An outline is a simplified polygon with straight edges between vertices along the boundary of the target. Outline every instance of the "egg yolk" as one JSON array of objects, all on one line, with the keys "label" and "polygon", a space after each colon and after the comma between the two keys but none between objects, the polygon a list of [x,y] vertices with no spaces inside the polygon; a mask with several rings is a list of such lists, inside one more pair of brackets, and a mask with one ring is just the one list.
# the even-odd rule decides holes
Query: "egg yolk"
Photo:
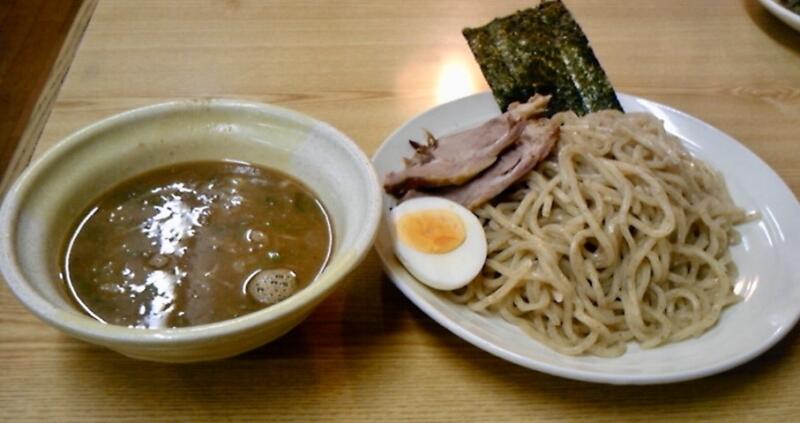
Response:
[{"label": "egg yolk", "polygon": [[464,242],[466,236],[464,226],[459,216],[455,213],[446,209],[435,209],[407,213],[399,218],[397,224],[397,232],[401,241],[412,248],[423,253],[438,254],[446,253],[455,249]]}]

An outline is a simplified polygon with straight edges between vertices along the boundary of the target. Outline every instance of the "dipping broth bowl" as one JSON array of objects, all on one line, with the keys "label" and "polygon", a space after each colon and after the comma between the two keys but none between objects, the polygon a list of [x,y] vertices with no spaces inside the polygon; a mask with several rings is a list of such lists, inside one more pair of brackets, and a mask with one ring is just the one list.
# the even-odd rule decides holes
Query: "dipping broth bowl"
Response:
[{"label": "dipping broth bowl", "polygon": [[[75,337],[139,359],[168,362],[188,362],[218,359],[233,356],[260,346],[284,334],[300,323],[344,278],[364,257],[372,245],[380,219],[382,195],[380,186],[370,161],[353,141],[329,125],[299,113],[273,106],[245,101],[216,99],[179,101],[144,107],[113,116],[80,130],[57,144],[26,170],[7,193],[0,210],[0,270],[10,289],[24,305],[45,322]],[[216,323],[174,329],[143,329],[105,324],[87,315],[75,305],[61,276],[60,260],[65,241],[84,211],[102,194],[120,183],[150,170],[176,163],[203,161],[235,160],[278,170],[302,182],[316,194],[328,212],[333,230],[333,251],[327,266],[312,283],[285,300],[256,312]]]}]

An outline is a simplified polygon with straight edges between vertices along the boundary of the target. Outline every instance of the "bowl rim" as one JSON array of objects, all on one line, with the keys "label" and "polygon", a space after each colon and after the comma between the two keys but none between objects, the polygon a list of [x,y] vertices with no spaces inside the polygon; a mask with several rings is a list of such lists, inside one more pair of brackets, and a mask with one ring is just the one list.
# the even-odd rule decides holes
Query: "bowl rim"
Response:
[{"label": "bowl rim", "polygon": [[795,30],[800,31],[800,14],[795,13],[780,2],[776,0],[759,0],[763,7],[765,8],[777,18]]},{"label": "bowl rim", "polygon": [[[371,161],[355,141],[331,125],[302,113],[274,105],[246,100],[218,98],[195,98],[163,102],[136,108],[106,117],[76,131],[59,141],[25,169],[5,194],[0,209],[0,271],[7,285],[22,304],[43,321],[79,338],[90,339],[102,344],[114,345],[134,343],[143,346],[155,346],[193,343],[201,340],[244,332],[280,319],[304,309],[306,305],[315,305],[330,293],[338,283],[364,259],[373,245],[381,218],[382,192],[377,175]],[[132,328],[104,323],[80,313],[67,313],[44,298],[29,284],[20,270],[14,245],[17,230],[16,225],[24,201],[35,188],[32,182],[43,176],[58,160],[98,135],[115,127],[133,124],[173,112],[187,112],[212,109],[255,112],[275,118],[279,121],[295,123],[321,133],[344,148],[369,185],[368,197],[363,200],[368,209],[354,242],[347,246],[348,254],[336,268],[327,267],[304,289],[278,304],[231,319],[195,326],[159,329]]]}]

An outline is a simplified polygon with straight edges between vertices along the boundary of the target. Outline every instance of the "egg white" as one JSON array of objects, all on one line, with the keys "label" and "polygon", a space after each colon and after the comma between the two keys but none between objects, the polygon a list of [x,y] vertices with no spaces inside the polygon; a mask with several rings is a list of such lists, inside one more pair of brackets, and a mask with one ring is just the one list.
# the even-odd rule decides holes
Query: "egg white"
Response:
[{"label": "egg white", "polygon": [[[404,201],[393,209],[390,214],[390,225],[395,255],[404,266],[415,278],[434,289],[443,290],[453,290],[465,286],[479,274],[486,260],[487,244],[484,230],[477,217],[471,212],[459,204],[443,198],[435,197],[420,197]],[[465,233],[465,240],[452,251],[440,254],[425,253],[417,250],[401,241],[397,231],[397,224],[400,218],[408,213],[444,209],[454,212],[460,219],[463,225]]]}]

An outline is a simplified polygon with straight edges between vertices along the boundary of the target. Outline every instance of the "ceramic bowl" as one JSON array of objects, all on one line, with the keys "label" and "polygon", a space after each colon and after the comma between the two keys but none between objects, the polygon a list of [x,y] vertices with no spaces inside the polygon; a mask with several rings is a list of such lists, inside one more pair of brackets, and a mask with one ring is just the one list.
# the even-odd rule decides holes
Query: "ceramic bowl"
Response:
[{"label": "ceramic bowl", "polygon": [[795,30],[800,32],[800,14],[795,13],[786,7],[778,0],[759,0],[762,5],[771,13],[786,24]]},{"label": "ceramic bowl", "polygon": [[[352,140],[329,125],[304,115],[274,106],[235,100],[189,100],[154,105],[116,115],[82,129],[60,142],[23,173],[6,195],[0,211],[0,268],[9,287],[24,305],[45,322],[77,338],[107,347],[134,358],[170,362],[202,361],[229,357],[257,347],[282,335],[300,323],[343,279],[363,258],[373,242],[380,218],[382,196],[380,186],[369,160]],[[83,211],[102,193],[123,181],[152,169],[179,162],[222,159],[239,160],[280,170],[302,181],[315,192],[329,212],[334,233],[333,253],[325,270],[308,286],[286,300],[262,310],[222,322],[185,328],[163,329],[138,329],[101,323],[80,311],[67,295],[60,273],[59,258],[68,233]]]}]

